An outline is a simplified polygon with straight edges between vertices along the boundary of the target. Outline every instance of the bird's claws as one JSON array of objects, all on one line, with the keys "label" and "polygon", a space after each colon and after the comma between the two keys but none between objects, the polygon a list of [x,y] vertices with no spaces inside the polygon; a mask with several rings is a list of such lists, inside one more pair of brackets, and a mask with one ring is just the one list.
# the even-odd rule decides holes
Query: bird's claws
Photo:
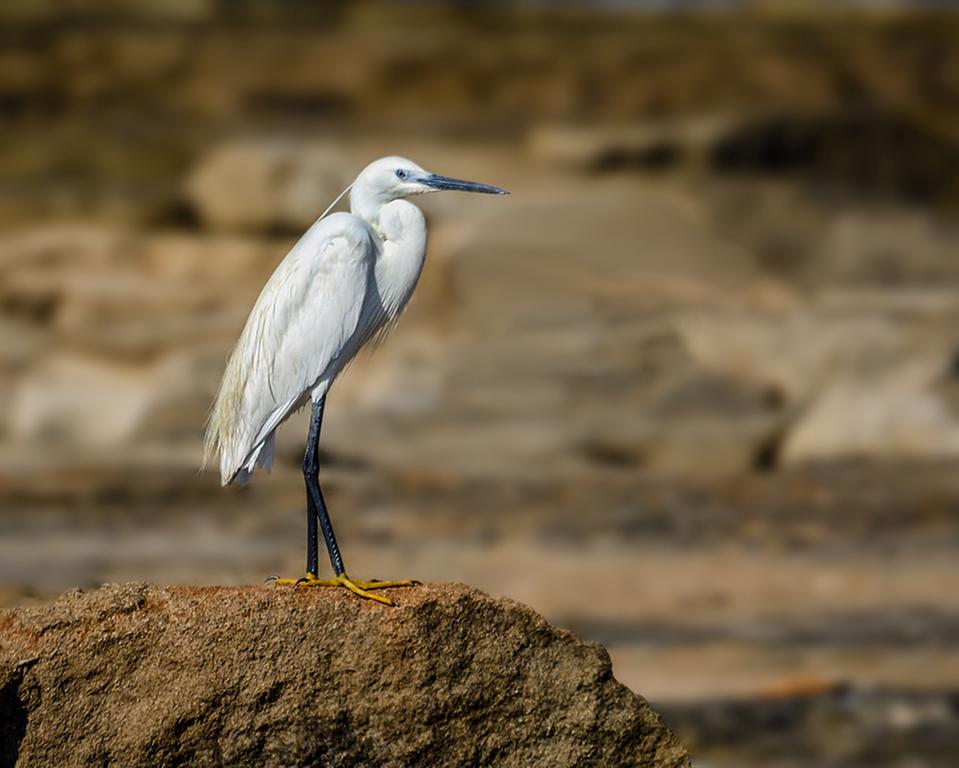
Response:
[{"label": "bird's claws", "polygon": [[273,578],[269,579],[275,584],[293,586],[293,588],[323,586],[344,587],[360,597],[373,600],[388,605],[395,605],[390,598],[380,595],[374,594],[369,590],[414,586],[418,586],[422,583],[414,580],[392,581],[387,581],[376,579],[366,581],[353,579],[343,572],[334,579],[328,580],[319,579],[311,572],[298,579],[284,578]]},{"label": "bird's claws", "polygon": [[[405,580],[402,582],[390,582],[391,585],[396,586],[421,586],[423,582],[413,579],[409,580]],[[373,578],[361,583],[367,585],[366,589],[374,588],[378,585],[385,584],[384,580],[377,578]]]}]

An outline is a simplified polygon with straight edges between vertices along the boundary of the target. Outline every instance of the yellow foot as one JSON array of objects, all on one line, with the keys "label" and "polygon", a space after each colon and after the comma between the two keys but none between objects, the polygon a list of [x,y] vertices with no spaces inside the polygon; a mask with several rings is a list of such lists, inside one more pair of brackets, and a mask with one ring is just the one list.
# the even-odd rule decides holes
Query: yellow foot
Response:
[{"label": "yellow foot", "polygon": [[378,580],[364,581],[352,579],[345,572],[334,579],[319,579],[314,574],[309,573],[299,579],[279,578],[271,578],[267,580],[280,585],[291,585],[295,587],[335,586],[344,587],[360,597],[377,601],[387,605],[394,605],[392,600],[384,596],[373,594],[372,590],[399,587],[417,586],[421,583],[414,580],[392,581],[384,581]]}]

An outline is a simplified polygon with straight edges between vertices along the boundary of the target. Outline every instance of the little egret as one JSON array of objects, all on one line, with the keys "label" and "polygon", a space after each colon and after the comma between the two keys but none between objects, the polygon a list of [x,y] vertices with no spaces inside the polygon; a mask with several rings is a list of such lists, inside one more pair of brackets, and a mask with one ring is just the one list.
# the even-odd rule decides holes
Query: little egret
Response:
[{"label": "little egret", "polygon": [[[335,213],[318,219],[283,259],[259,295],[227,364],[210,416],[205,443],[205,459],[218,453],[222,484],[247,483],[256,467],[272,468],[276,430],[292,414],[311,400],[312,413],[303,466],[306,487],[307,525],[307,573],[300,579],[274,579],[279,584],[341,586],[360,596],[390,605],[393,601],[371,590],[414,585],[412,581],[359,581],[347,575],[319,484],[318,446],[326,396],[336,377],[367,342],[388,330],[407,304],[424,265],[428,232],[422,211],[404,198],[442,190],[454,190],[501,195],[509,193],[498,187],[432,174],[404,157],[388,157],[373,162],[360,173],[349,189],[351,213]],[[322,532],[335,576],[333,580],[318,579],[318,526]]]}]

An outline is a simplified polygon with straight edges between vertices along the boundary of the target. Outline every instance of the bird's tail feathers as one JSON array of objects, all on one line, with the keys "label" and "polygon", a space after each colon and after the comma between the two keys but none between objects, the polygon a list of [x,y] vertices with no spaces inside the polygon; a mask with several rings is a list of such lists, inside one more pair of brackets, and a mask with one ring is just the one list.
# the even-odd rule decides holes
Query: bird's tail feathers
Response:
[{"label": "bird's tail feathers", "polygon": [[238,366],[234,349],[228,360],[223,377],[208,416],[204,444],[203,459],[201,465],[201,472],[213,458],[220,454],[221,484],[225,486],[232,480],[233,468],[228,467],[228,456],[231,452],[231,436],[234,429],[234,415],[237,411],[245,384],[242,372]]},{"label": "bird's tail feathers", "polygon": [[224,485],[235,482],[242,486],[246,485],[252,477],[255,469],[260,468],[270,473],[274,464],[275,448],[275,432],[271,432],[250,454],[246,461],[227,479]]}]

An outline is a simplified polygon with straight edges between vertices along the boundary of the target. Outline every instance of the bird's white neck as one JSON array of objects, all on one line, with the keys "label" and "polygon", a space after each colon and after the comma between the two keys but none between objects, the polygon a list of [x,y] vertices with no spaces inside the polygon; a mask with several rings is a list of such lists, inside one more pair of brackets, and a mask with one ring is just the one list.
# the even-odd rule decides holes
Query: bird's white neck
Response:
[{"label": "bird's white neck", "polygon": [[350,208],[352,213],[367,222],[378,234],[381,230],[380,220],[382,208],[390,204],[389,198],[385,198],[377,189],[360,178],[354,184],[350,192]]},{"label": "bird's white neck", "polygon": [[380,241],[380,254],[375,267],[375,277],[383,304],[390,318],[395,318],[403,309],[415,287],[424,264],[427,244],[427,231],[425,217],[418,207],[405,200],[395,200],[380,207],[374,220],[365,219],[373,229]]}]

